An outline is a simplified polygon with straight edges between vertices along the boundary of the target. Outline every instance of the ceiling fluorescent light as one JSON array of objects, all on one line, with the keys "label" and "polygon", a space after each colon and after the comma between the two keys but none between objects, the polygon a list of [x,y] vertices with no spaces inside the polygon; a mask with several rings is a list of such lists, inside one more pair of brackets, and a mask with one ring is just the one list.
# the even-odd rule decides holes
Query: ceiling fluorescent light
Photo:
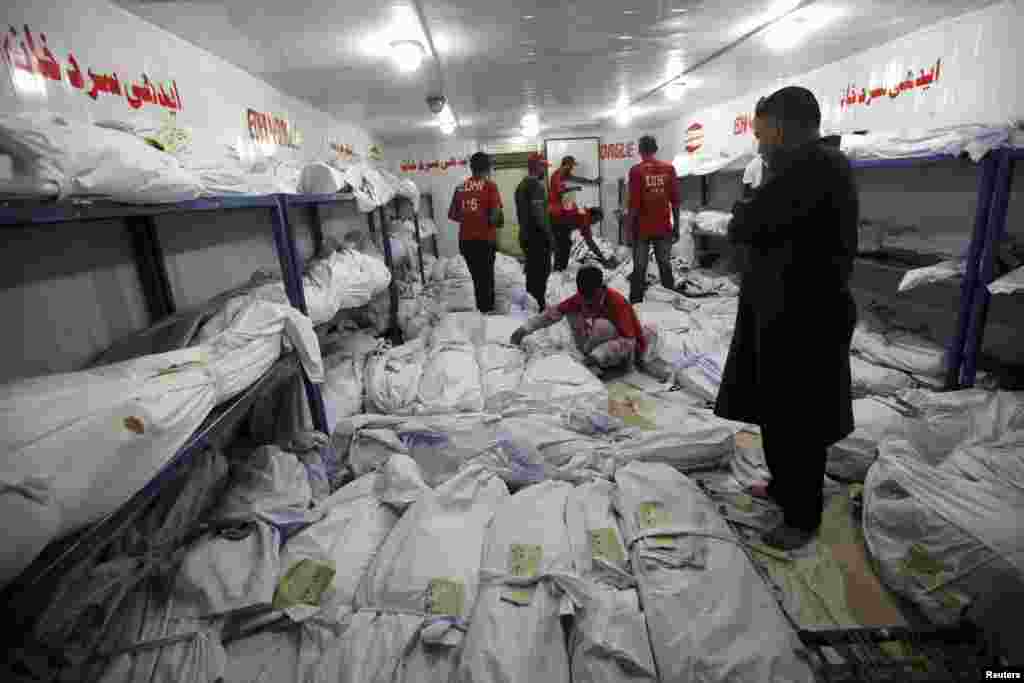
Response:
[{"label": "ceiling fluorescent light", "polygon": [[667,85],[665,88],[665,95],[671,100],[676,101],[681,100],[685,92],[686,84],[680,80]]},{"label": "ceiling fluorescent light", "polygon": [[454,122],[442,122],[440,128],[442,133],[446,135],[450,135],[454,133],[455,129],[455,125]]},{"label": "ceiling fluorescent light", "polygon": [[632,119],[632,111],[628,105],[621,107],[616,111],[615,118],[618,125],[623,127],[628,126]]},{"label": "ceiling fluorescent light", "polygon": [[395,41],[391,43],[393,57],[400,71],[404,73],[410,73],[416,71],[422,63],[424,52],[422,44],[417,41],[402,40],[404,41]]},{"label": "ceiling fluorescent light", "polygon": [[525,128],[534,128],[539,126],[539,116],[535,113],[529,113],[524,115],[521,121],[521,125]]}]

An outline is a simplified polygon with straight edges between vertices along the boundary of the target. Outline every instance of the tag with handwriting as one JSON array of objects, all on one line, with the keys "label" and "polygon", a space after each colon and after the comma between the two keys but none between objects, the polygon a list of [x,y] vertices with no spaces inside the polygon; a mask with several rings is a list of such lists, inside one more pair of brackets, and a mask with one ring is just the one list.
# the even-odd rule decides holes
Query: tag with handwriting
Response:
[{"label": "tag with handwriting", "polygon": [[[512,544],[510,551],[509,564],[509,575],[519,578],[532,578],[536,576],[540,566],[543,553],[542,545]],[[514,588],[506,590],[502,596],[504,600],[520,606],[527,606],[531,604],[535,586],[524,588]]]}]

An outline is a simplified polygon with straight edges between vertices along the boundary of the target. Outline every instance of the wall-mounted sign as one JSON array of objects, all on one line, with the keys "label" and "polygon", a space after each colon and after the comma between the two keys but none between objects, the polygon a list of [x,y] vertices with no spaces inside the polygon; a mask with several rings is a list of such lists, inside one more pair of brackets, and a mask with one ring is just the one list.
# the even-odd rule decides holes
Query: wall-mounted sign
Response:
[{"label": "wall-mounted sign", "polygon": [[941,57],[926,73],[923,68],[919,70],[919,75],[915,78],[913,70],[907,70],[905,79],[888,87],[884,86],[869,88],[857,88],[852,84],[848,85],[840,98],[840,108],[844,109],[858,105],[870,106],[874,100],[884,101],[897,98],[901,94],[915,89],[928,90],[932,84],[939,80],[941,72]]},{"label": "wall-mounted sign", "polygon": [[2,45],[2,59],[7,65],[16,91],[38,91],[45,81],[62,82],[66,81],[72,88],[82,91],[95,101],[102,94],[123,97],[130,108],[138,109],[146,105],[157,105],[171,111],[181,111],[184,107],[175,81],[152,81],[147,74],[141,74],[141,81],[121,82],[116,71],[104,72],[94,72],[93,68],[88,68],[86,72],[91,83],[87,84],[80,65],[71,51],[63,65],[54,55],[49,48],[45,34],[40,34],[37,44],[29,27],[24,25],[24,38],[19,40],[18,31],[11,25]]},{"label": "wall-mounted sign", "polygon": [[686,151],[690,154],[694,154],[703,147],[704,139],[704,132],[703,125],[697,121],[688,126],[686,133]]},{"label": "wall-mounted sign", "polygon": [[332,142],[329,142],[328,145],[330,150],[336,154],[340,159],[348,159],[354,157],[354,149],[351,145]]},{"label": "wall-mounted sign", "polygon": [[378,145],[370,145],[368,149],[368,158],[372,160],[378,161],[383,158],[383,152],[382,148]]},{"label": "wall-mounted sign", "polygon": [[607,160],[617,160],[635,158],[636,145],[633,141],[627,143],[603,144],[599,146],[599,156],[602,161]]},{"label": "wall-mounted sign", "polygon": [[294,148],[300,147],[302,143],[302,136],[286,119],[265,113],[257,112],[251,109],[246,109],[246,116],[247,126],[250,138],[256,142]]},{"label": "wall-mounted sign", "polygon": [[408,160],[401,162],[400,171],[404,173],[444,173],[453,168],[464,167],[468,164],[468,159],[457,159],[453,157],[448,160],[420,161]]}]

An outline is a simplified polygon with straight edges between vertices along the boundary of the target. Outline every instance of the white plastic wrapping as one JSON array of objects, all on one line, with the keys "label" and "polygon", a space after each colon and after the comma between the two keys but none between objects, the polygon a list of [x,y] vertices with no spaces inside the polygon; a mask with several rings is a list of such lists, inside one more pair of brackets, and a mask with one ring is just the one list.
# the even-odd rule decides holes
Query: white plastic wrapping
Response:
[{"label": "white plastic wrapping", "polygon": [[1024,289],[1024,267],[1021,267],[994,281],[987,286],[991,294],[1011,294]]},{"label": "white plastic wrapping", "polygon": [[889,326],[879,317],[870,312],[862,312],[862,319],[855,328],[851,343],[851,350],[856,352],[869,362],[915,374],[938,377],[943,376],[945,367],[945,351],[940,345],[915,333]]},{"label": "white plastic wrapping", "polygon": [[898,287],[898,292],[905,292],[926,285],[951,280],[964,275],[966,271],[966,262],[962,260],[946,260],[931,266],[913,269],[908,271],[901,280]]},{"label": "white plastic wrapping", "polygon": [[695,218],[695,223],[698,230],[705,232],[724,235],[728,233],[728,227],[732,217],[732,213],[711,210],[699,211]]},{"label": "white plastic wrapping", "polygon": [[795,653],[801,644],[726,522],[719,516],[714,505],[690,479],[662,464],[632,463],[616,472],[618,491],[616,501],[647,621],[660,681],[682,683],[700,676],[712,680],[748,681],[758,683],[799,681],[809,683],[815,679],[807,664]]},{"label": "white plastic wrapping", "polygon": [[0,387],[0,508],[14,527],[36,530],[2,551],[0,581],[8,580],[29,563],[48,541],[111,513],[147,483],[167,463],[218,403],[225,401],[251,385],[271,367],[281,353],[282,333],[288,334],[312,381],[322,381],[323,369],[317,340],[308,318],[289,308],[260,302],[237,306],[225,329],[198,346],[83,371],[20,380]]},{"label": "white plastic wrapping", "polygon": [[864,135],[843,135],[841,139],[841,150],[852,160],[870,160],[895,159],[944,154],[956,156],[966,153],[976,162],[992,149],[1002,146],[1009,140],[1009,125],[991,125],[969,124],[965,125],[928,129],[912,129],[872,133]]},{"label": "white plastic wrapping", "polygon": [[871,397],[853,400],[853,408],[855,429],[848,437],[829,447],[826,469],[828,475],[844,481],[863,481],[870,466],[876,459],[879,445],[887,435],[900,433],[905,417],[886,401]]},{"label": "white plastic wrapping", "polygon": [[498,683],[508,681],[543,681],[547,683],[569,683],[570,664],[560,617],[572,613],[572,605],[558,586],[563,577],[573,578],[573,557],[564,515],[571,486],[565,483],[547,481],[521,490],[499,507],[488,530],[482,561],[480,586],[458,669],[451,680],[461,683]]},{"label": "white plastic wrapping", "polygon": [[902,371],[870,363],[851,353],[850,360],[852,383],[852,389],[855,395],[878,395],[887,396],[894,395],[913,386],[914,382],[911,376]]},{"label": "white plastic wrapping", "polygon": [[155,203],[187,201],[199,197],[202,188],[197,176],[183,169],[175,157],[152,147],[136,136],[120,131],[67,120],[56,116],[41,114],[24,114],[0,116],[0,150],[10,154],[24,164],[31,178],[53,182],[59,186],[61,196],[87,195],[108,197],[116,201],[131,203]]},{"label": "white plastic wrapping", "polygon": [[572,680],[599,683],[612,683],[624,681],[657,681],[645,615],[641,610],[634,579],[629,571],[629,560],[613,507],[614,484],[601,480],[577,486],[570,494],[566,509],[566,522],[573,551],[576,574],[591,580],[584,585],[590,590],[570,592],[578,607],[570,642]]},{"label": "white plastic wrapping", "polygon": [[501,480],[480,468],[470,468],[435,491],[427,491],[407,511],[379,550],[358,592],[355,604],[358,610],[338,644],[339,675],[326,680],[354,683],[379,680],[447,683],[455,669],[468,622],[479,593],[480,560],[489,524],[495,512],[508,497],[508,492]]}]

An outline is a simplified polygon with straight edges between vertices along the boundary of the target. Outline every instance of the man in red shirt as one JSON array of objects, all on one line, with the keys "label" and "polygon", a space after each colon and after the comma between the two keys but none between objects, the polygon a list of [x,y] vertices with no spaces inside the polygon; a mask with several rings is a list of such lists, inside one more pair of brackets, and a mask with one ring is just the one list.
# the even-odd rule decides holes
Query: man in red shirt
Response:
[{"label": "man in red shirt", "polygon": [[634,238],[634,270],[632,276],[630,299],[631,303],[643,302],[650,248],[653,243],[662,286],[669,289],[675,289],[670,261],[672,244],[679,240],[680,210],[680,194],[676,172],[671,164],[657,160],[654,156],[658,149],[655,138],[651,136],[642,136],[639,141],[639,150],[642,161],[629,170],[629,222]]},{"label": "man in red shirt", "polygon": [[593,265],[585,265],[577,274],[577,294],[531,318],[511,336],[511,343],[518,346],[525,337],[540,329],[553,325],[567,316],[577,348],[584,355],[584,364],[600,377],[611,369],[626,369],[646,352],[646,340],[639,320],[633,308],[621,293],[605,286],[601,269]]},{"label": "man in red shirt", "polygon": [[459,237],[460,252],[465,259],[473,281],[478,311],[488,313],[493,312],[495,297],[495,269],[497,230],[503,227],[504,221],[500,194],[496,184],[489,178],[491,167],[490,158],[482,151],[471,156],[470,163],[472,176],[456,187],[448,215],[449,219],[460,224]]},{"label": "man in red shirt", "polygon": [[580,216],[580,211],[573,197],[573,193],[581,188],[567,185],[567,182],[598,185],[602,182],[600,178],[592,180],[573,176],[576,163],[574,156],[568,155],[562,159],[560,167],[551,175],[548,196],[548,208],[555,242],[554,247],[555,254],[554,271],[562,271],[567,268],[572,244],[571,234],[575,229],[580,228],[585,241],[598,260],[607,265],[607,260],[593,240],[590,228],[591,223]]}]

